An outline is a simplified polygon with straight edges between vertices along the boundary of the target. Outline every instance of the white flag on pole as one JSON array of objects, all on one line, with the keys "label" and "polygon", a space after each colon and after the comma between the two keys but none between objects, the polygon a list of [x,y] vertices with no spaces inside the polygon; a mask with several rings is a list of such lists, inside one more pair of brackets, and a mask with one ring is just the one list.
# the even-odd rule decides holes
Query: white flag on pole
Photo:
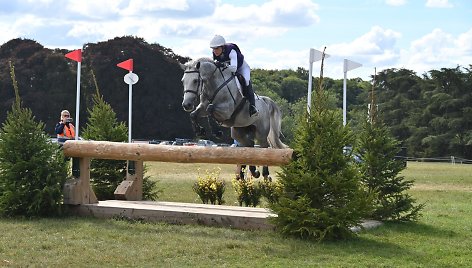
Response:
[{"label": "white flag on pole", "polygon": [[362,64],[352,61],[345,59],[344,60],[344,72],[346,72],[357,68],[362,66]]}]

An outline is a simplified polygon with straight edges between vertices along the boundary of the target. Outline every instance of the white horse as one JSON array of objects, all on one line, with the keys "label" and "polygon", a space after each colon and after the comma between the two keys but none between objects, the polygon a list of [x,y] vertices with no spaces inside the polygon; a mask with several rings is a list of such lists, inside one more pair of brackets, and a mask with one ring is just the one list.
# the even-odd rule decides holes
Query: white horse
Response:
[{"label": "white horse", "polygon": [[[182,106],[185,111],[190,112],[192,122],[195,132],[203,128],[197,123],[197,118],[210,116],[223,126],[231,128],[231,137],[238,142],[240,146],[247,147],[253,147],[256,140],[262,149],[270,147],[282,149],[288,147],[280,140],[281,130],[281,111],[275,102],[268,97],[262,96],[257,96],[255,104],[259,112],[257,116],[249,117],[249,102],[242,95],[239,82],[235,75],[228,69],[223,67],[218,68],[212,60],[208,58],[202,58],[183,65],[184,73],[182,80],[184,91]],[[251,173],[256,179],[260,175],[254,166],[250,166]],[[266,178],[270,177],[268,167],[264,166],[262,175]],[[239,170],[239,176],[243,179],[243,173]],[[198,107],[194,107],[198,102]]]}]

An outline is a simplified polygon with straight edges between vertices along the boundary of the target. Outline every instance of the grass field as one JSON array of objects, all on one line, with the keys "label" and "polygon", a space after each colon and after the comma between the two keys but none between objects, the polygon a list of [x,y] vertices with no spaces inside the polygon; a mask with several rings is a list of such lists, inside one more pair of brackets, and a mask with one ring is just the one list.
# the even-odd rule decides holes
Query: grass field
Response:
[{"label": "grass field", "polygon": [[[270,231],[247,231],[199,226],[185,226],[73,217],[56,219],[0,219],[0,266],[15,267],[39,266],[52,267],[258,267],[472,267],[472,165],[459,165],[408,162],[408,168],[402,173],[406,178],[416,180],[410,194],[419,202],[427,204],[418,223],[388,223],[378,228],[360,233],[357,238],[345,241],[321,243],[285,238]],[[196,177],[197,167],[203,171],[216,166],[185,164],[149,163],[149,175],[158,180],[158,186],[163,189],[160,200],[184,202],[198,202],[198,198],[192,191],[191,186]],[[234,165],[220,165],[223,179],[232,180]],[[235,203],[235,197],[230,183],[225,194],[226,204],[231,205]]]}]

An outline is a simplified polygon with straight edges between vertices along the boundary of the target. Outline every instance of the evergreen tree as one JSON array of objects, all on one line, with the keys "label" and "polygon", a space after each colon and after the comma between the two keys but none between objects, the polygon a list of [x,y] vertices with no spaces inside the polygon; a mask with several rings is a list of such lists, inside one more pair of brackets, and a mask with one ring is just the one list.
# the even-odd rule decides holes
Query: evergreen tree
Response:
[{"label": "evergreen tree", "polygon": [[353,234],[350,227],[359,225],[362,219],[371,212],[371,199],[369,194],[361,187],[359,174],[352,163],[350,155],[343,153],[343,147],[354,143],[354,137],[349,128],[342,125],[342,116],[338,110],[328,109],[327,95],[322,89],[322,78],[311,105],[310,114],[306,113],[298,124],[293,145],[295,159],[287,165],[282,167],[279,177],[283,190],[277,202],[270,204],[270,208],[279,216],[272,218],[281,234],[297,236],[303,238],[313,238],[318,240],[347,238]]},{"label": "evergreen tree", "polygon": [[406,221],[415,220],[419,217],[419,213],[425,204],[414,206],[415,201],[406,191],[410,189],[414,182],[407,180],[398,174],[405,168],[404,159],[396,159],[395,157],[399,151],[399,143],[393,136],[386,125],[383,123],[378,115],[376,102],[372,91],[372,99],[369,111],[369,120],[365,120],[362,125],[361,132],[357,146],[359,155],[362,160],[359,164],[363,181],[368,187],[372,191],[377,193],[377,197],[374,203],[375,205],[372,217],[379,220],[391,220]]},{"label": "evergreen tree", "polygon": [[[106,141],[123,142],[127,141],[127,128],[125,124],[117,122],[116,115],[110,105],[104,101],[97,88],[97,93],[93,96],[93,108],[88,110],[89,115],[86,127],[82,133],[82,136],[86,139],[102,141]],[[126,176],[126,161],[122,160],[115,160],[93,159],[91,162],[91,184],[96,195],[99,200],[114,199],[114,192],[117,187],[123,180]]]},{"label": "evergreen tree", "polygon": [[57,145],[50,142],[46,133],[42,122],[37,123],[30,109],[22,107],[22,103],[20,99],[13,65],[10,61],[10,71],[15,93],[15,99],[11,111],[7,112],[7,117],[0,132],[0,215],[9,216],[23,215],[28,217],[37,216],[52,216],[61,214],[62,188],[67,176],[67,167],[61,150]]},{"label": "evergreen tree", "polygon": [[[128,139],[128,127],[122,122],[118,122],[116,115],[111,106],[105,102],[99,91],[93,71],[92,76],[95,83],[96,93],[93,97],[93,108],[88,110],[89,117],[82,135],[86,139],[101,141],[126,142]],[[126,176],[127,161],[122,160],[93,159],[91,162],[91,183],[98,200],[114,199],[114,192],[118,185],[123,181]],[[158,193],[155,189],[156,182],[152,181],[147,177],[143,177],[143,198],[150,200],[156,199]]]}]

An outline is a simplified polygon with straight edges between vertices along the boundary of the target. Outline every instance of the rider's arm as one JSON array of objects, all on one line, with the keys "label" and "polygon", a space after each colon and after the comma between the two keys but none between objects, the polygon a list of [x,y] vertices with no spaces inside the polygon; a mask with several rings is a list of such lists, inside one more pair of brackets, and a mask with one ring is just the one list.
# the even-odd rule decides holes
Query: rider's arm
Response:
[{"label": "rider's arm", "polygon": [[64,127],[64,124],[60,122],[59,124],[58,122],[55,128],[55,132],[56,134],[60,134],[63,133],[64,129],[63,131]]},{"label": "rider's arm", "polygon": [[235,73],[237,70],[238,63],[237,58],[237,54],[235,50],[233,48],[229,54],[230,61],[230,65],[228,67],[229,70],[231,70],[231,72]]}]

